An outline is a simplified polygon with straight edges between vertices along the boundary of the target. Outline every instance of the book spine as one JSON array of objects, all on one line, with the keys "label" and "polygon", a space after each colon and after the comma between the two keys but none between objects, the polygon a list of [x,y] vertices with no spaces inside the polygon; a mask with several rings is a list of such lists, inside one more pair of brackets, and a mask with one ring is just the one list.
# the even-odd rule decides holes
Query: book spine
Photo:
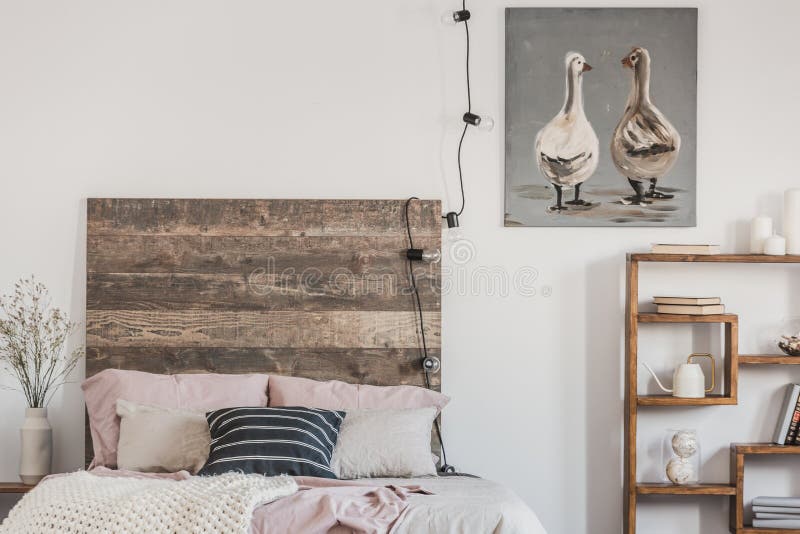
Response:
[{"label": "book spine", "polygon": [[785,443],[787,445],[795,445],[798,435],[798,429],[800,426],[800,396],[798,396],[797,402],[796,402],[789,429]]},{"label": "book spine", "polygon": [[785,445],[790,423],[794,411],[794,407],[800,394],[800,386],[793,384],[786,385],[786,392],[782,406],[782,410],[781,415],[777,423],[773,438],[773,442],[779,445]]}]

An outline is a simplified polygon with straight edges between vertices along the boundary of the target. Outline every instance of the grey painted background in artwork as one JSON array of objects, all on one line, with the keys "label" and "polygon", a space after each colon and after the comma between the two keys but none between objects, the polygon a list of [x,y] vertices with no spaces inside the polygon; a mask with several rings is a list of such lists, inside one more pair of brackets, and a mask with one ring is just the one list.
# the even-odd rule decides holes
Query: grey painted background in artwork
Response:
[{"label": "grey painted background in artwork", "polygon": [[[505,226],[694,226],[696,222],[696,102],[697,80],[697,10],[693,8],[611,8],[589,9],[539,8],[507,8],[506,13],[506,67]],[[612,134],[624,110],[631,84],[632,70],[622,68],[621,60],[635,45],[647,48],[652,58],[651,99],[679,132],[682,139],[680,156],[675,166],[659,184],[659,188],[675,194],[675,199],[655,201],[651,206],[625,206],[618,202],[620,198],[633,193],[627,181],[614,167],[609,150]],[[546,212],[554,194],[553,188],[540,173],[534,157],[533,147],[537,132],[556,115],[563,105],[565,89],[564,55],[571,50],[581,52],[594,69],[583,76],[585,111],[600,141],[600,161],[597,171],[583,186],[584,197],[598,205],[588,210],[571,210],[560,214]]]}]

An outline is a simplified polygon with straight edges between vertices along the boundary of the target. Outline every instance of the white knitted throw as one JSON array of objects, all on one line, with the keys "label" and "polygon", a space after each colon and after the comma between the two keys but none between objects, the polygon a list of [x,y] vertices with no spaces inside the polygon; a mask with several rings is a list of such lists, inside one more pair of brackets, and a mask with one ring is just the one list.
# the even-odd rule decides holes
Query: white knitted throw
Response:
[{"label": "white knitted throw", "polygon": [[295,493],[298,489],[294,480],[287,476],[269,477],[231,473],[210,477],[193,477],[183,480],[98,476],[85,472],[79,472],[46,480],[29,493],[13,508],[0,528],[0,533],[70,533],[74,534],[117,533],[206,533],[243,534],[249,532],[253,511],[258,506]]}]

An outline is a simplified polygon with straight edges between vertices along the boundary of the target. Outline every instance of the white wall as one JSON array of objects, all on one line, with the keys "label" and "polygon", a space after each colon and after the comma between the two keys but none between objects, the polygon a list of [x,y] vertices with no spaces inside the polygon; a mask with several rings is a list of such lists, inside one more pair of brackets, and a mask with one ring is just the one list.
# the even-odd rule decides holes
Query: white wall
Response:
[{"label": "white wall", "polygon": [[[458,3],[441,0],[239,1],[1,0],[0,7],[0,235],[2,239],[0,285],[8,289],[16,278],[34,272],[51,287],[56,299],[81,319],[84,305],[85,197],[97,196],[224,197],[441,197],[457,202],[453,157],[463,105],[463,32],[439,25],[440,12]],[[467,273],[483,265],[513,272],[527,266],[538,269],[537,296],[448,293],[444,298],[444,390],[455,398],[444,419],[450,460],[460,468],[508,483],[536,510],[552,534],[619,532],[621,510],[622,342],[624,251],[646,249],[650,242],[719,241],[727,251],[742,250],[747,240],[743,221],[761,211],[779,217],[779,193],[798,182],[797,29],[800,4],[792,1],[701,0],[696,3],[618,0],[615,5],[696,5],[700,6],[698,224],[695,229],[559,229],[502,227],[503,8],[507,1],[472,1],[474,107],[497,116],[499,127],[490,135],[469,137],[465,157],[467,204],[462,226],[478,252]],[[647,456],[665,428],[692,425],[702,431],[707,480],[725,480],[728,441],[769,439],[781,385],[797,377],[791,370],[743,370],[741,406],[694,410],[649,410],[641,422],[642,455]],[[731,310],[742,313],[742,346],[754,351],[760,327],[800,311],[781,292],[799,288],[788,267],[647,267],[644,294],[692,289],[724,296]],[[692,500],[650,500],[640,507],[640,533],[726,533],[725,501],[712,496],[695,505]],[[82,466],[83,410],[78,384],[67,386],[50,408],[56,443],[55,469],[68,471]],[[21,396],[0,390],[0,480],[13,480],[17,474],[18,437],[24,406]],[[747,492],[800,492],[777,463],[763,462],[747,473],[764,479]],[[679,331],[672,337],[653,330],[652,346],[675,342],[674,351],[642,355],[666,371],[691,349]],[[539,5],[574,5],[565,0],[549,0]],[[582,5],[602,6],[608,2],[583,0]],[[698,273],[687,280],[677,273]]]}]

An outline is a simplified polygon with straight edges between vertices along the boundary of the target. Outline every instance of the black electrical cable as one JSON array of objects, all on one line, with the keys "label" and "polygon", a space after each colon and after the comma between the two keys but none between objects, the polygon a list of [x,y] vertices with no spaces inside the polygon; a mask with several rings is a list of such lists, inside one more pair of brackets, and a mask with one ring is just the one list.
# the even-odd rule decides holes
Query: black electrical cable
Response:
[{"label": "black electrical cable", "polygon": [[[414,296],[419,318],[423,354],[423,358],[428,359],[428,352],[425,334],[424,322],[420,297],[413,270],[413,264],[412,260],[408,259],[409,277]],[[442,461],[441,470],[444,471],[451,468],[447,462],[445,448],[438,419],[434,419],[434,426],[437,437],[441,447],[442,457]],[[412,200],[419,200],[418,197],[410,197],[405,204],[405,221],[409,244],[409,248],[414,249],[409,217],[409,206]],[[429,373],[427,369],[423,368],[426,387],[431,390],[431,385]]]},{"label": "black electrical cable", "polygon": [[[461,206],[457,213],[458,216],[461,216],[465,208],[465,197],[463,176],[462,163],[462,151],[463,143],[470,124],[465,123],[458,145],[457,154],[457,162],[461,196]],[[465,31],[466,47],[466,58],[465,63],[467,99],[468,104],[467,109],[468,114],[472,112],[471,95],[470,55],[470,40],[469,23],[467,19],[463,21]],[[462,10],[466,12],[466,0],[462,0]]]}]

